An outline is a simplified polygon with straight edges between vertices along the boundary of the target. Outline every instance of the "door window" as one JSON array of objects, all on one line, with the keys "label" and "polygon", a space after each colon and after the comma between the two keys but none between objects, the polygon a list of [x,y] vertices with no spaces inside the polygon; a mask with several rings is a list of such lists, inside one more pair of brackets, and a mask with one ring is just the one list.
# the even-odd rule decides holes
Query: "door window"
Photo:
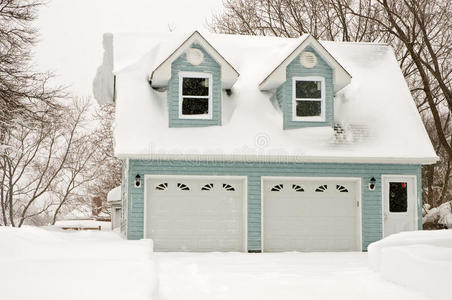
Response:
[{"label": "door window", "polygon": [[389,211],[392,212],[396,213],[403,212],[407,212],[407,182],[390,182],[389,185]]}]

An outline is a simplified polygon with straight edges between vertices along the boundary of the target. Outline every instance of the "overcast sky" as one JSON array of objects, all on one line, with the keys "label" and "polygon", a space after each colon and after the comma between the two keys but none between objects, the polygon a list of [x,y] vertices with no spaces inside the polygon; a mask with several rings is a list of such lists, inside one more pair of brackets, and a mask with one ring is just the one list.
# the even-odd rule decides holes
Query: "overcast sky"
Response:
[{"label": "overcast sky", "polygon": [[222,0],[50,0],[49,4],[41,9],[37,25],[41,34],[40,42],[35,50],[37,64],[40,70],[50,70],[57,74],[60,83],[71,86],[71,91],[78,96],[91,96],[91,84],[97,68],[102,60],[102,34],[106,32],[154,32],[168,31],[168,24],[178,30],[183,30],[200,28],[205,29],[207,20],[215,13],[221,12]]}]

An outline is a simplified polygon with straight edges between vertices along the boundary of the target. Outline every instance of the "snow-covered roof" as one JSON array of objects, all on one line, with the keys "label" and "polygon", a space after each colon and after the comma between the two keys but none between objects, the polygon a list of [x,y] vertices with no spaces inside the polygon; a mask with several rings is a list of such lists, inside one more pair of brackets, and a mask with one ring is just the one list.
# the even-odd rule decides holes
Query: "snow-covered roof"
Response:
[{"label": "snow-covered roof", "polygon": [[274,91],[260,91],[259,86],[272,71],[300,45],[302,39],[254,36],[226,35],[203,33],[203,37],[240,73],[230,96],[223,92],[222,99],[222,126],[183,128],[169,128],[167,93],[155,90],[149,85],[148,78],[162,57],[168,57],[178,44],[190,35],[174,33],[160,34],[114,34],[111,46],[107,46],[103,65],[99,69],[94,85],[97,94],[108,95],[100,83],[116,74],[116,94],[115,154],[122,158],[185,159],[206,159],[206,154],[210,160],[347,162],[414,163],[432,164],[438,159],[434,151],[391,47],[385,44],[333,42],[319,42],[352,77],[350,83],[334,95],[335,122],[341,125],[343,134],[328,127],[282,130],[283,117],[275,98]]},{"label": "snow-covered roof", "polygon": [[107,202],[111,203],[112,202],[122,201],[121,200],[121,186],[118,186],[109,191],[107,195]]}]

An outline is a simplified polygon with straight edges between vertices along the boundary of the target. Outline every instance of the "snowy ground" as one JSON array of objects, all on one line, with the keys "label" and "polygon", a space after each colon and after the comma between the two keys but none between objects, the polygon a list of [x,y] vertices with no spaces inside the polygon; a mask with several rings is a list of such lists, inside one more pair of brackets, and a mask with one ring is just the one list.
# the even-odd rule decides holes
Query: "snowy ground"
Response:
[{"label": "snowy ground", "polygon": [[[419,279],[426,285],[435,285],[435,273],[447,282],[452,274],[452,231],[408,233],[393,236],[375,244],[369,253],[374,269],[368,267],[368,253],[349,252],[345,253],[280,253],[276,254],[216,253],[152,253],[152,245],[149,240],[135,241],[123,241],[115,231],[89,231],[69,232],[53,228],[41,229],[30,227],[19,229],[0,227],[0,299],[44,299],[48,300],[73,299],[95,299],[122,300],[147,299],[168,300],[179,299],[190,300],[257,299],[261,300],[310,299],[386,299],[409,300],[432,299],[445,299],[449,285],[445,283],[445,289],[435,289],[435,295],[429,289],[419,288]],[[432,283],[425,279],[422,273],[429,272]]]},{"label": "snowy ground", "polygon": [[427,299],[423,295],[389,282],[381,278],[379,274],[372,271],[367,267],[367,253],[289,253],[271,254],[213,253],[200,254],[186,253],[156,253],[159,276],[159,292],[161,300],[180,299],[190,299],[205,300],[224,299],[244,300],[257,299],[261,300],[310,299],[370,299],[386,300],[395,299],[399,300],[406,299],[414,300]]}]

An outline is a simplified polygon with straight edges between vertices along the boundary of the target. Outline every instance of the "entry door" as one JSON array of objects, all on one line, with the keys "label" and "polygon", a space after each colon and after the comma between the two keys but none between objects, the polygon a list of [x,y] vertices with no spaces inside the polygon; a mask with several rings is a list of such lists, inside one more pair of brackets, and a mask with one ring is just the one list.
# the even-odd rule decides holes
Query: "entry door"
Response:
[{"label": "entry door", "polygon": [[403,231],[411,231],[417,229],[416,222],[417,211],[416,182],[416,176],[382,176],[384,209],[383,211],[384,223],[384,237],[396,233]]}]

